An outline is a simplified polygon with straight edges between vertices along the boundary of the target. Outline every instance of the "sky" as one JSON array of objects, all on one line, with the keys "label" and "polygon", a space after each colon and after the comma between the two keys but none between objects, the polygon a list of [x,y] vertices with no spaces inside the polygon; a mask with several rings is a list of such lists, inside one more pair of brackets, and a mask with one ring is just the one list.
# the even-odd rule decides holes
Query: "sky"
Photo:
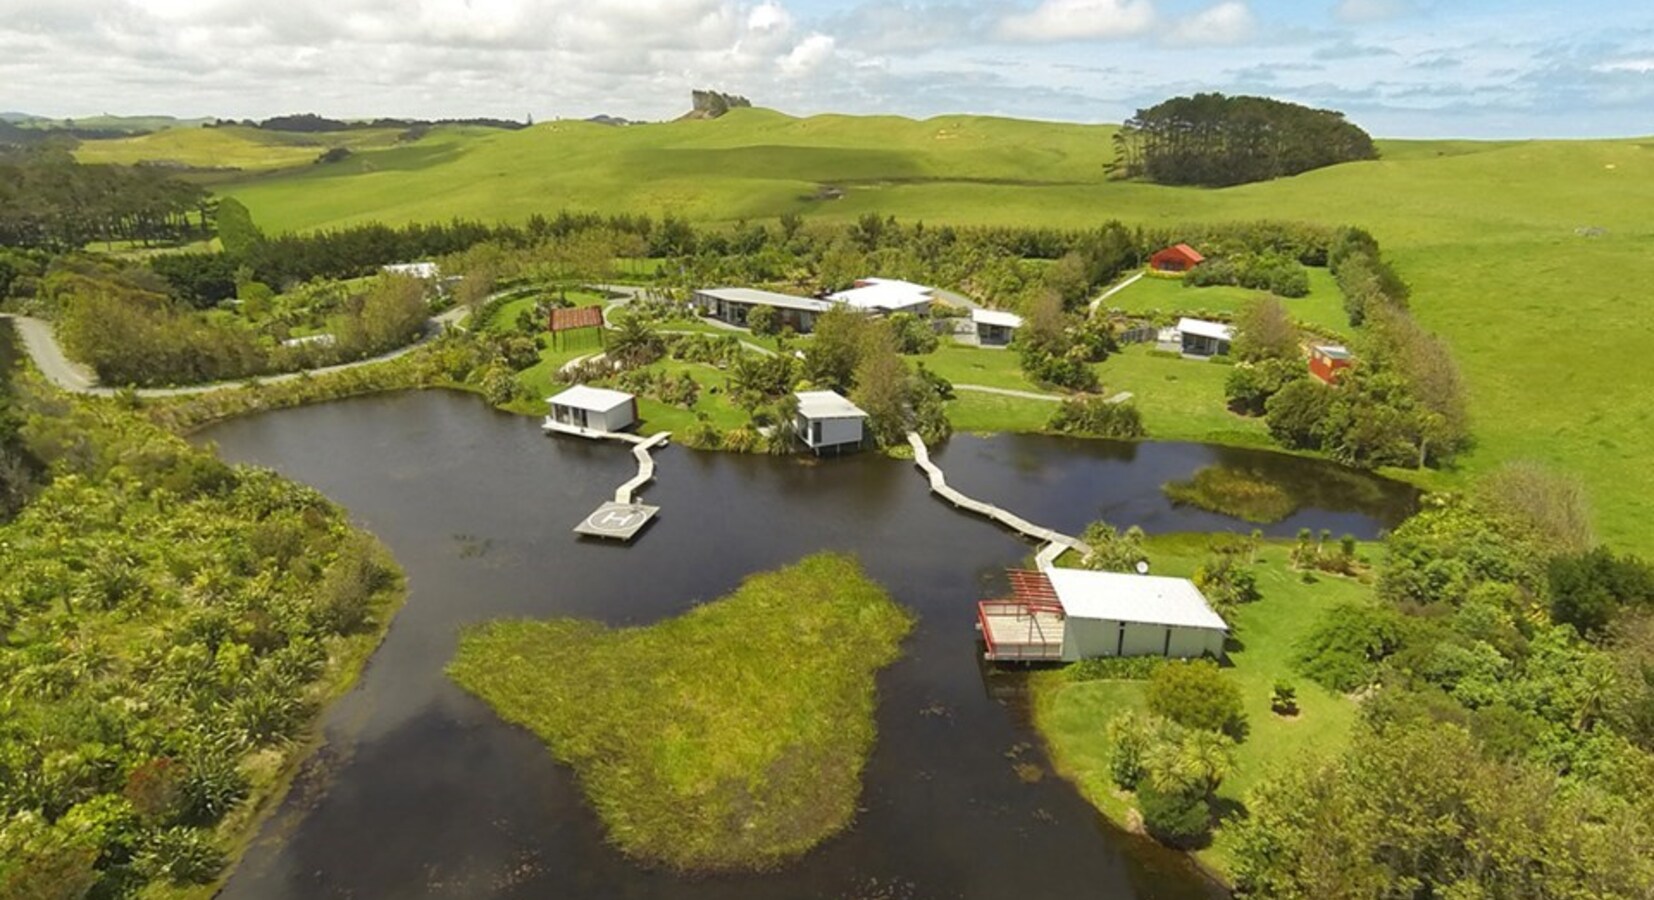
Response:
[{"label": "sky", "polygon": [[601,113],[647,120],[671,118],[687,110],[691,88],[716,88],[795,115],[831,112],[911,116],[974,113],[1085,122],[1117,122],[1167,97],[1200,91],[1259,94],[1342,111],[1376,136],[1504,138],[1654,135],[1654,1],[1583,3],[1530,0],[629,0],[0,0],[0,110],[63,117],[105,113],[255,118],[306,111],[332,116],[579,118]]}]

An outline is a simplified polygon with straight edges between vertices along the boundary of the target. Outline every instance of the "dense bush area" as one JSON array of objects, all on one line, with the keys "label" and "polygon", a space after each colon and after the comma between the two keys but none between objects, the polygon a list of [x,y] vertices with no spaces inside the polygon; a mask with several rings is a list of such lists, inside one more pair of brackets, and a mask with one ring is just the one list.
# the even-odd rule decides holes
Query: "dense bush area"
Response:
[{"label": "dense bush area", "polygon": [[351,529],[342,512],[317,493],[262,470],[233,467],[110,405],[70,404],[31,387],[24,394],[21,440],[30,454],[51,466],[49,482],[0,533],[0,690],[5,710],[0,731],[0,896],[127,896],[153,885],[201,884],[214,879],[248,818],[250,804],[269,792],[320,702],[341,687],[374,644],[400,588],[400,573],[374,540]]},{"label": "dense bush area", "polygon": [[1131,401],[1112,402],[1107,398],[1094,394],[1063,399],[1049,423],[1050,429],[1062,433],[1120,439],[1132,439],[1142,437],[1145,432],[1140,412]]},{"label": "dense bush area", "polygon": [[212,208],[205,189],[155,168],[78,164],[68,152],[54,148],[10,149],[0,144],[0,246],[46,249],[57,252],[78,250],[93,241],[178,242],[209,236]]},{"label": "dense bush area", "polygon": [[1296,298],[1308,296],[1310,290],[1307,272],[1298,261],[1282,254],[1259,254],[1238,256],[1210,257],[1188,271],[1183,277],[1183,284],[1193,287],[1227,285],[1268,292],[1281,297]]},{"label": "dense bush area", "polygon": [[1301,649],[1303,674],[1335,690],[1366,692],[1358,739],[1340,758],[1268,781],[1247,800],[1251,815],[1238,827],[1236,885],[1245,896],[1307,898],[1338,893],[1377,897],[1402,886],[1410,895],[1633,897],[1654,894],[1654,810],[1648,788],[1654,781],[1654,602],[1647,563],[1599,548],[1583,551],[1575,523],[1583,512],[1506,496],[1511,489],[1566,498],[1572,491],[1541,484],[1530,471],[1519,478],[1491,478],[1472,496],[1437,497],[1392,535],[1378,583],[1379,603],[1331,610]]},{"label": "dense bush area", "polygon": [[236,379],[334,364],[384,353],[413,341],[423,330],[430,312],[423,285],[414,279],[384,275],[359,292],[340,291],[328,308],[326,339],[287,345],[252,327],[244,317],[203,315],[153,290],[131,271],[115,271],[79,278],[55,300],[59,338],[72,356],[91,367],[103,384],[143,386],[196,383]]}]

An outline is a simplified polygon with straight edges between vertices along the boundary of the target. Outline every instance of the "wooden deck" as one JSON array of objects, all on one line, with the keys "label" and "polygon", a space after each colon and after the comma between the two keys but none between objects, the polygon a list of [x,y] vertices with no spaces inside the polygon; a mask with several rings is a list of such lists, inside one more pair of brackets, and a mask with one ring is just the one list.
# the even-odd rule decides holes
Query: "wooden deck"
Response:
[{"label": "wooden deck", "polygon": [[987,647],[985,657],[991,661],[1059,661],[1062,657],[1065,632],[1065,618],[1059,610],[1035,608],[1013,601],[984,601],[979,604],[979,627]]},{"label": "wooden deck", "polygon": [[926,473],[932,491],[947,500],[955,506],[985,517],[1045,545],[1036,557],[1042,568],[1051,565],[1064,551],[1072,549],[1086,557],[1092,556],[1093,549],[1078,539],[1035,524],[995,505],[971,498],[948,485],[943,472],[930,459],[928,448],[917,433],[909,432],[907,438],[915,453],[915,464]]}]

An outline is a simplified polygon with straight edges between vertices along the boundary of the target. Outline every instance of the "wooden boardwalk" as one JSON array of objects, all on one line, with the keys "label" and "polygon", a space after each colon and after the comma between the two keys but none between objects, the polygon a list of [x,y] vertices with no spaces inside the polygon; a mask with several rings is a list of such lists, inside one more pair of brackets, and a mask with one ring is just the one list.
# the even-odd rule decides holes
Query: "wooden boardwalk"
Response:
[{"label": "wooden boardwalk", "polygon": [[616,489],[614,501],[619,504],[633,504],[635,492],[654,478],[655,465],[650,450],[666,443],[670,435],[670,432],[662,432],[646,439],[641,439],[631,435],[615,435],[619,439],[632,441],[634,444],[632,452],[638,463],[638,474]]},{"label": "wooden boardwalk", "polygon": [[1035,524],[995,505],[971,498],[947,484],[944,473],[931,461],[927,446],[917,433],[909,432],[907,438],[914,451],[916,465],[926,473],[932,491],[954,505],[987,518],[1045,545],[1036,556],[1040,569],[1048,567],[1064,552],[1071,549],[1086,557],[1091,556],[1093,551],[1088,545],[1078,539]]},{"label": "wooden boardwalk", "polygon": [[637,503],[636,496],[639,490],[654,478],[655,464],[650,451],[667,443],[671,433],[663,432],[647,437],[621,432],[612,432],[557,423],[549,418],[542,426],[547,433],[562,433],[596,440],[607,439],[632,444],[632,453],[638,464],[638,473],[616,489],[612,501],[605,502],[574,527],[574,531],[583,535],[629,541],[657,514],[660,508]]}]

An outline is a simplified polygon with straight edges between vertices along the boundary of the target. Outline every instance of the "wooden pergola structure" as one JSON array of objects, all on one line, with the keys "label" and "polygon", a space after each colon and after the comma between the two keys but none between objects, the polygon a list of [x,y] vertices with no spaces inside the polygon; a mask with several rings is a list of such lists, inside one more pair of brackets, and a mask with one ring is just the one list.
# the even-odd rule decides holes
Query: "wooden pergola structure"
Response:
[{"label": "wooden pergola structure", "polygon": [[1013,597],[980,601],[978,605],[978,626],[986,646],[986,658],[991,661],[1057,661],[1062,659],[1066,624],[1066,612],[1049,578],[1043,572],[1015,569],[1008,571]]},{"label": "wooden pergola structure", "polygon": [[589,328],[597,328],[600,346],[603,342],[602,332],[604,321],[601,306],[586,306],[582,307],[552,309],[549,314],[547,328],[553,338],[553,347],[557,346],[559,336],[564,333]]}]

